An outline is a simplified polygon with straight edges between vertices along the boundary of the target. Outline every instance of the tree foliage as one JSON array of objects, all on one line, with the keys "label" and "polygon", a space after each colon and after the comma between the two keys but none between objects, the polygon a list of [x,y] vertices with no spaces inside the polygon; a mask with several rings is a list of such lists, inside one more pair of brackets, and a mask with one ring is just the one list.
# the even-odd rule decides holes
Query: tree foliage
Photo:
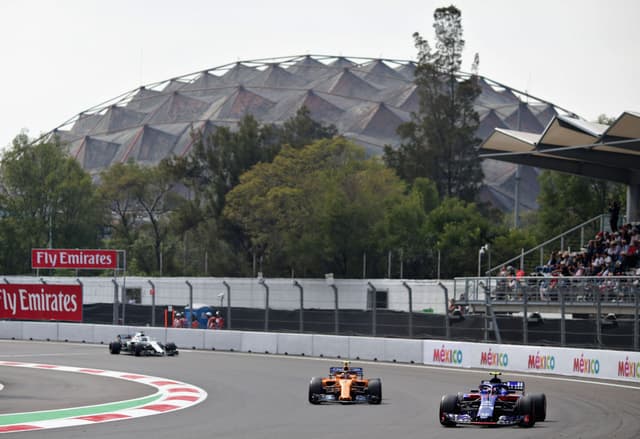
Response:
[{"label": "tree foliage", "polygon": [[610,182],[552,171],[544,171],[539,175],[540,191],[538,198],[539,209],[536,214],[537,219],[536,232],[541,239],[555,236],[564,231],[596,216],[607,212],[609,202],[614,199],[624,204],[624,189],[622,185]]},{"label": "tree foliage", "polygon": [[240,184],[230,192],[224,213],[226,218],[240,225],[250,238],[253,247],[270,265],[270,269],[278,271],[293,270],[299,273],[320,275],[330,271],[342,275],[360,275],[364,251],[379,251],[386,216],[403,198],[404,186],[391,171],[374,159],[365,159],[363,149],[341,138],[331,140],[318,141],[307,147],[300,149],[285,147],[272,163],[260,164],[242,176]]},{"label": "tree foliage", "polygon": [[[480,120],[472,105],[480,92],[475,73],[463,80],[460,75],[461,56],[465,43],[462,37],[461,12],[453,6],[435,9],[434,26],[436,37],[436,50],[432,51],[428,41],[422,38],[418,32],[414,34],[415,45],[418,50],[418,62],[415,74],[415,81],[419,97],[419,111],[411,115],[413,119],[397,128],[403,143],[396,149],[389,146],[385,147],[385,162],[398,172],[399,176],[409,182],[418,177],[427,177],[435,182],[441,197],[456,197],[470,201],[476,196],[483,177],[476,147],[478,140],[474,137]],[[477,56],[474,67],[477,71]]]},{"label": "tree foliage", "polygon": [[447,278],[465,275],[475,275],[477,268],[477,250],[487,242],[491,242],[496,228],[480,211],[475,203],[470,203],[454,198],[446,198],[439,206],[429,213],[426,226],[430,246],[439,250],[441,257],[441,277]]},{"label": "tree foliage", "polygon": [[0,209],[2,216],[0,223],[0,242],[2,246],[0,261],[5,273],[27,273],[30,269],[30,249],[52,246],[56,248],[72,248],[99,245],[105,219],[104,211],[95,194],[95,189],[90,177],[80,166],[76,160],[66,155],[58,143],[53,142],[33,144],[24,133],[15,138],[11,148],[5,152],[0,163]]}]

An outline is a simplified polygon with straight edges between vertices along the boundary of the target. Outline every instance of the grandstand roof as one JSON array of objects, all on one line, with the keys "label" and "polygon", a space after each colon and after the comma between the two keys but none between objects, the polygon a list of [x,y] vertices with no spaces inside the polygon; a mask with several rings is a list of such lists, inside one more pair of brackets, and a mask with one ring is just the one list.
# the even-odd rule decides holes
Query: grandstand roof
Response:
[{"label": "grandstand roof", "polygon": [[[340,134],[364,146],[370,155],[380,155],[385,145],[398,146],[401,142],[395,131],[398,125],[411,119],[411,113],[418,110],[418,98],[413,79],[416,64],[411,61],[318,55],[295,56],[235,62],[140,87],[80,113],[51,132],[68,144],[69,151],[88,172],[96,173],[114,163],[131,159],[151,165],[170,155],[183,156],[190,151],[192,143],[190,132],[194,130],[212,130],[219,126],[234,127],[243,116],[251,114],[262,123],[281,123],[293,116],[304,104],[315,120],[335,125]],[[480,76],[481,94],[474,105],[480,116],[479,138],[484,138],[496,128],[540,133],[555,116],[570,113],[555,105]],[[513,188],[508,177],[515,170],[515,166],[498,165],[494,160],[484,160],[483,165],[487,179],[488,199],[499,197],[506,206],[513,197]],[[520,183],[533,198],[522,203],[534,207],[537,190],[536,171]]]},{"label": "grandstand roof", "polygon": [[624,113],[610,126],[585,121],[566,116],[556,115],[541,134],[536,134],[497,128],[481,143],[481,156],[509,162],[529,165],[589,177],[629,184],[640,184],[640,113],[630,112]]}]

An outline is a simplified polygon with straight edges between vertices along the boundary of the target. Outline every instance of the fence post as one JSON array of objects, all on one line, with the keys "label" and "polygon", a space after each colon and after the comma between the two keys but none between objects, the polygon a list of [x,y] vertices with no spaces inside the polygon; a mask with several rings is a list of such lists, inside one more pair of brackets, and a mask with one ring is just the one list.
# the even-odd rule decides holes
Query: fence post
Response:
[{"label": "fence post", "polygon": [[224,280],[222,282],[225,287],[227,291],[227,319],[226,324],[228,329],[232,329],[231,322],[231,289],[229,284]]},{"label": "fence post", "polygon": [[334,293],[334,333],[337,334],[339,333],[339,312],[338,289],[335,284],[335,280],[333,274],[334,273],[325,273],[325,281],[328,286],[331,287]]},{"label": "fence post", "polygon": [[188,328],[191,328],[193,317],[193,287],[189,280],[184,281],[187,285],[189,289],[189,317],[187,318],[187,322]]},{"label": "fence post", "polygon": [[299,315],[299,331],[301,334],[304,330],[304,320],[303,316],[304,304],[304,294],[302,285],[296,280],[294,280],[293,283],[294,286],[298,287],[299,291],[300,304]]},{"label": "fence post", "polygon": [[372,336],[375,337],[376,335],[377,318],[376,314],[377,310],[377,306],[376,299],[377,299],[376,294],[377,291],[375,287],[371,282],[367,282],[367,283],[369,287],[369,291],[371,296],[372,314]]},{"label": "fence post", "polygon": [[523,344],[526,345],[528,344],[528,294],[526,290],[522,288],[522,286],[517,282],[517,290],[520,290],[522,292],[523,300]]},{"label": "fence post", "polygon": [[411,288],[406,281],[402,281],[403,285],[404,285],[408,292],[408,306],[409,310],[408,321],[409,328],[408,329],[409,338],[413,338],[413,318],[412,313],[413,315],[412,296],[412,290]]},{"label": "fence post", "polygon": [[602,346],[601,319],[601,313],[602,315],[601,306],[601,297],[600,292],[596,290],[597,303],[596,318],[596,335],[598,347],[601,348]]},{"label": "fence post", "polygon": [[152,294],[151,293],[152,305],[152,313],[151,326],[155,328],[155,296],[156,296],[154,283],[150,280],[148,280],[149,285],[150,283]]},{"label": "fence post", "polygon": [[116,280],[115,279],[111,279],[114,285],[114,291],[113,312],[113,325],[117,325],[119,324],[118,319],[119,321],[119,313],[118,292],[118,284]]},{"label": "fence post", "polygon": [[[445,337],[448,341],[450,338],[450,326],[448,306],[449,299],[448,298],[448,289],[441,283],[443,282],[438,282],[438,284],[442,289],[444,293],[445,311]],[[485,331],[485,342],[486,340],[486,329]],[[485,317],[485,321],[486,323],[486,319]]]},{"label": "fence post", "polygon": [[264,331],[268,333],[269,323],[269,287],[263,277],[259,277],[258,281],[265,289],[265,303],[264,326]]},{"label": "fence post", "polygon": [[560,332],[561,340],[560,342],[562,347],[566,346],[566,318],[565,311],[566,313],[565,302],[565,297],[562,288],[558,290],[560,301],[561,311]]},{"label": "fence post", "polygon": [[634,350],[637,351],[639,350],[639,305],[640,307],[638,296],[638,290],[634,290],[635,313],[634,314]]}]

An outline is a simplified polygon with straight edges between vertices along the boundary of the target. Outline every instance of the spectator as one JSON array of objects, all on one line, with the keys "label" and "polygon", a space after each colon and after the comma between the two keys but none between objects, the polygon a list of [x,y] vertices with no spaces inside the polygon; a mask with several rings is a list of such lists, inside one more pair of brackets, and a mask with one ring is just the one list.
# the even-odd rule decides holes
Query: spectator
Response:
[{"label": "spectator", "polygon": [[614,201],[609,204],[610,221],[610,227],[612,232],[616,232],[618,230],[618,226],[620,207],[618,201]]},{"label": "spectator", "polygon": [[219,311],[216,311],[215,318],[215,329],[223,329],[224,327],[224,319],[221,315]]},{"label": "spectator", "polygon": [[207,318],[207,328],[210,329],[216,329],[216,321],[215,323],[216,317],[213,316],[211,312],[207,312],[206,314]]},{"label": "spectator", "polygon": [[463,308],[457,302],[455,298],[451,298],[449,302],[449,308],[448,308],[450,315],[455,316],[462,318],[463,314]]},{"label": "spectator", "polygon": [[173,328],[180,328],[184,327],[184,318],[183,318],[181,313],[180,312],[176,312],[175,315],[172,325]]}]

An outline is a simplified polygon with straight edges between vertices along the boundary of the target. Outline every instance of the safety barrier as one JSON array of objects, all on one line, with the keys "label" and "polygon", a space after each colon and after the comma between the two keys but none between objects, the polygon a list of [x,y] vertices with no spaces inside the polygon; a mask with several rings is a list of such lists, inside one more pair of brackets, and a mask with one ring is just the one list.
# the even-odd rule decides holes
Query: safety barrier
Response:
[{"label": "safety barrier", "polygon": [[311,334],[229,331],[77,324],[45,322],[0,321],[0,339],[61,341],[100,344],[107,344],[120,334],[142,331],[162,342],[173,341],[181,349],[199,349],[281,354],[361,360],[410,363],[463,368],[476,368],[509,372],[520,372],[554,374],[578,377],[627,381],[640,383],[640,353],[636,352],[480,343],[457,342],[429,340],[399,339]]}]

